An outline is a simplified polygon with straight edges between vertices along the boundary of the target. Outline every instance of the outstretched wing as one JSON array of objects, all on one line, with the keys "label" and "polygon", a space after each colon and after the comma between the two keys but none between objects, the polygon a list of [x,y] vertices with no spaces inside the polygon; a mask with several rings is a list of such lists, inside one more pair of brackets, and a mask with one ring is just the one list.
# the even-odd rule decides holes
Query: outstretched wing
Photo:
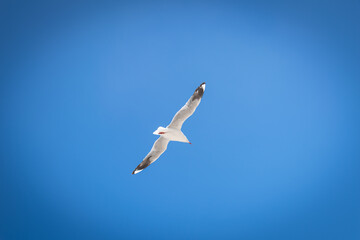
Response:
[{"label": "outstretched wing", "polygon": [[150,165],[152,163],[157,160],[166,149],[169,142],[170,141],[162,136],[161,135],[155,142],[151,150],[144,159],[136,168],[132,173],[133,174],[140,172]]},{"label": "outstretched wing", "polygon": [[204,82],[196,89],[194,93],[187,102],[176,114],[169,125],[166,127],[170,128],[174,128],[180,130],[185,120],[188,118],[193,114],[200,102],[205,90],[205,82]]}]

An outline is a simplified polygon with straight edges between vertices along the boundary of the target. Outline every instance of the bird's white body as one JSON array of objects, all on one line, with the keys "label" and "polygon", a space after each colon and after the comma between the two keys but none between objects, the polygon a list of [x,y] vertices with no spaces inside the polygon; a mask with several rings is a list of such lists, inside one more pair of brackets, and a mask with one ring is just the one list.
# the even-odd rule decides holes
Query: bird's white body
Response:
[{"label": "bird's white body", "polygon": [[171,141],[176,141],[181,142],[190,143],[186,136],[184,135],[182,131],[174,128],[166,127],[168,128],[160,127],[155,131],[153,133],[154,135],[158,135],[162,136],[167,139]]}]

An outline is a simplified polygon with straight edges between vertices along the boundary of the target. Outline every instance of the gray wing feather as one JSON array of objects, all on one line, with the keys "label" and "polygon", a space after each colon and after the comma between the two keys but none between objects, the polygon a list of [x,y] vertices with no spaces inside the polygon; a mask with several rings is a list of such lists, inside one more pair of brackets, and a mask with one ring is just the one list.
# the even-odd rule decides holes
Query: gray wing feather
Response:
[{"label": "gray wing feather", "polygon": [[135,174],[136,171],[141,171],[147,167],[152,163],[158,159],[161,155],[167,148],[169,142],[170,141],[162,136],[161,135],[155,142],[151,150],[144,159],[136,168],[132,173],[133,174]]},{"label": "gray wing feather", "polygon": [[206,84],[204,82],[196,89],[194,93],[183,107],[176,113],[171,122],[167,127],[174,128],[180,130],[182,126],[186,119],[190,117],[194,112],[200,103],[204,92],[204,87],[201,87]]}]

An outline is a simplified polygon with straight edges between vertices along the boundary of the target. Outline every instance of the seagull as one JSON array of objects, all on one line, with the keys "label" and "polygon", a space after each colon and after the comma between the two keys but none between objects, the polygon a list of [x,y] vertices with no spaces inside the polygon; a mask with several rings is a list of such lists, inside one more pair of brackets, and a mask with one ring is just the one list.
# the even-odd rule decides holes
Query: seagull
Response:
[{"label": "seagull", "polygon": [[180,129],[187,118],[188,119],[194,112],[200,103],[205,90],[205,82],[203,82],[195,91],[194,93],[182,108],[176,113],[171,122],[166,128],[160,126],[157,130],[152,133],[155,135],[161,135],[155,142],[151,150],[143,160],[136,168],[131,174],[136,174],[140,172],[154,162],[164,153],[167,148],[169,141],[174,141],[183,142],[191,144],[187,138]]}]

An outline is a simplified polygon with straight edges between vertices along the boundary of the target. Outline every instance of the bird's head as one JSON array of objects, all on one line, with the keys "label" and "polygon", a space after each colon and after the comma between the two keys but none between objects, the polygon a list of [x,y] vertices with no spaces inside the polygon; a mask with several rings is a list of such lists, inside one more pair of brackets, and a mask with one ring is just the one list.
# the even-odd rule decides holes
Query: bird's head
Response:
[{"label": "bird's head", "polygon": [[157,130],[152,133],[155,135],[162,135],[166,133],[166,128],[160,126],[160,128],[159,126]]}]

